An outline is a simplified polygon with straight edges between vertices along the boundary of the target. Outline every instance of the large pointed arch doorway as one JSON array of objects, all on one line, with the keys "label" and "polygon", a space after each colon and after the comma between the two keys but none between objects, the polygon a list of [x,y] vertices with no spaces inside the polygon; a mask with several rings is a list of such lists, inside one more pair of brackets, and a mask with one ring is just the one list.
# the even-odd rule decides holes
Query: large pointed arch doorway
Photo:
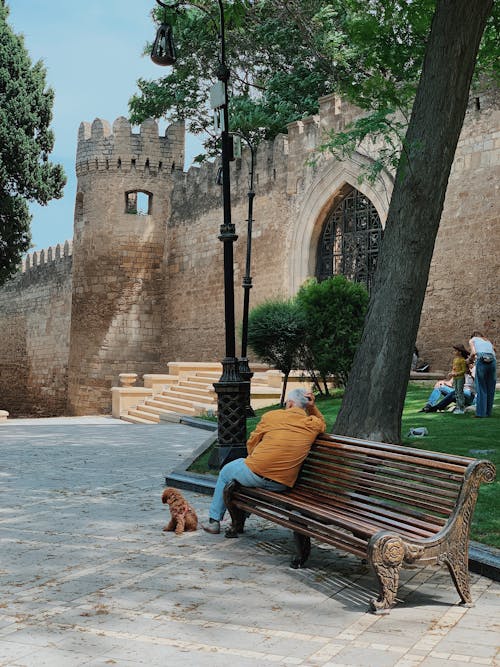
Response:
[{"label": "large pointed arch doorway", "polygon": [[364,284],[370,293],[372,285],[383,234],[380,218],[372,202],[354,187],[346,186],[339,195],[331,211],[326,218],[319,238],[316,268],[316,277],[321,281],[333,275],[341,274],[350,280]]}]

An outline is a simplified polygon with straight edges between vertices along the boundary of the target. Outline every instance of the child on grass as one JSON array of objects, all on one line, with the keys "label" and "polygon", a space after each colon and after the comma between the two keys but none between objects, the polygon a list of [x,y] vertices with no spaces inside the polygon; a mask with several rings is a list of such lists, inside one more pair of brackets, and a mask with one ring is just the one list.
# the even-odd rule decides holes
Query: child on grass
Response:
[{"label": "child on grass", "polygon": [[453,360],[451,376],[453,381],[453,387],[455,392],[456,402],[456,408],[452,414],[464,414],[465,403],[464,394],[464,390],[465,374],[467,370],[466,360],[468,356],[468,352],[463,345],[457,345],[453,347],[455,355]]}]

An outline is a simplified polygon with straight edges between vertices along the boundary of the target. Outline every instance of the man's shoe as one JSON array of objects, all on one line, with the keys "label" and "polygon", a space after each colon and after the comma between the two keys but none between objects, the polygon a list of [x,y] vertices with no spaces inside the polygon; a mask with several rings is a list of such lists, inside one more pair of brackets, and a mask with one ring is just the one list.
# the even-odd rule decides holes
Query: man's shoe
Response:
[{"label": "man's shoe", "polygon": [[420,410],[419,411],[419,412],[423,412],[426,413],[430,411],[430,407],[432,406],[426,405]]},{"label": "man's shoe", "polygon": [[457,408],[453,410],[453,414],[464,414],[464,410],[458,409]]},{"label": "man's shoe", "polygon": [[210,518],[208,523],[202,524],[202,527],[205,532],[212,534],[219,534],[220,532],[220,522],[217,520]]}]

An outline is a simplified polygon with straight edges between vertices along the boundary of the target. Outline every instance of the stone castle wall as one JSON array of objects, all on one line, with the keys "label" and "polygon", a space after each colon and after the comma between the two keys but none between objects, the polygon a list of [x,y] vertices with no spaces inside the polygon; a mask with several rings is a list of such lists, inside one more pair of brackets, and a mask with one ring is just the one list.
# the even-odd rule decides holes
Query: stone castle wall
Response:
[{"label": "stone castle wall", "polygon": [[453,164],[431,267],[427,292],[422,312],[418,340],[419,351],[434,367],[451,368],[452,344],[467,344],[473,330],[480,330],[500,346],[500,130],[500,113],[497,100],[483,95],[471,100]]},{"label": "stone castle wall", "polygon": [[0,394],[0,405],[14,416],[32,415],[49,416],[67,413],[68,384],[67,377],[70,342],[70,322],[72,289],[71,272],[72,263],[71,244],[67,244],[28,255],[19,274],[0,290]]},{"label": "stone castle wall", "polygon": [[[218,163],[210,163],[198,168],[192,167],[187,174],[176,174],[172,198],[172,215],[168,224],[165,262],[166,274],[165,286],[166,304],[163,343],[163,360],[218,360],[224,356],[224,319],[223,244],[218,238],[222,221],[221,186],[216,183]],[[261,146],[258,152],[254,173],[254,181],[256,196],[254,200],[251,269],[254,285],[251,291],[251,302],[256,303],[272,296],[285,294],[284,268],[286,261],[286,239],[289,216],[289,202],[285,191],[287,172],[284,136],[274,142]],[[248,147],[231,168],[232,218],[239,238],[234,245],[234,268],[235,314],[237,324],[241,322],[243,294],[242,283],[246,268],[246,257],[250,152]]]},{"label": "stone castle wall", "polygon": [[[80,127],[77,157],[78,192],[76,197],[73,256],[32,269],[9,282],[0,292],[0,334],[7,343],[0,355],[0,405],[14,414],[44,410],[85,414],[110,411],[110,387],[117,383],[119,372],[165,372],[167,361],[219,361],[224,355],[223,245],[218,239],[222,218],[222,191],[216,181],[218,162],[183,171],[184,128],[174,124],[161,138],[155,122],[147,121],[136,134],[125,119],[117,119],[112,128],[100,119]],[[341,129],[360,112],[333,95],[321,99],[318,115],[290,124],[288,134],[260,146],[257,151],[251,272],[254,284],[250,294],[251,307],[268,298],[293,296],[305,279],[314,275],[318,242],[325,219],[350,185],[361,191],[374,205],[384,226],[393,186],[393,174],[384,171],[373,185],[360,178],[377,151],[377,145],[366,141],[350,159],[341,161],[315,152],[328,128]],[[500,144],[498,101],[481,95],[468,111],[453,167],[430,274],[417,342],[422,357],[431,362],[433,369],[448,369],[451,345],[467,341],[472,328],[480,328],[495,341],[500,342],[498,288],[500,245],[498,222]],[[243,293],[241,286],[245,270],[250,155],[248,149],[231,166],[232,219],[239,237],[234,246],[235,313],[237,325],[241,320]],[[150,206],[142,215],[130,211],[130,193],[146,193]]]}]

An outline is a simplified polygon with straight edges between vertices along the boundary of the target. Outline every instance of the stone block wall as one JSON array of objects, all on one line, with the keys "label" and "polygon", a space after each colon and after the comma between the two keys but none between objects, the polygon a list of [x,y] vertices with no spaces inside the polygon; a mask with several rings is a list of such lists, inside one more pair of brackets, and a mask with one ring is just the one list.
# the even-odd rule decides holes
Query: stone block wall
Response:
[{"label": "stone block wall", "polygon": [[[0,407],[16,414],[91,414],[111,411],[111,389],[121,372],[166,373],[168,361],[220,361],[225,353],[223,245],[218,238],[223,220],[221,187],[216,182],[218,161],[183,172],[184,129],[175,124],[160,138],[155,121],[145,121],[137,134],[123,117],[110,126],[101,119],[81,125],[76,162],[78,189],[75,205],[73,258],[68,247],[34,253],[18,276],[0,290]],[[356,187],[373,203],[384,226],[393,185],[393,175],[385,171],[374,184],[359,180],[375,149],[366,143],[348,160],[339,161],[325,153],[313,165],[310,160],[328,128],[341,129],[360,112],[334,95],[320,99],[319,115],[290,124],[289,133],[259,147],[255,165],[250,307],[270,298],[294,296],[303,281],[314,274],[318,241],[324,221],[348,187]],[[500,345],[498,276],[500,251],[499,218],[500,144],[498,99],[484,95],[471,102],[455,157],[430,274],[417,342],[422,357],[435,369],[448,370],[453,343],[466,343],[473,329],[480,329]],[[231,165],[232,218],[238,238],[234,245],[235,318],[237,327],[242,320],[243,282],[246,264],[249,171],[250,156],[248,148]],[[139,194],[145,196],[149,205],[141,215],[137,208]],[[241,350],[237,332],[236,352]]]},{"label": "stone block wall", "polygon": [[500,143],[500,112],[494,99],[482,95],[471,101],[455,156],[430,272],[426,297],[423,308],[417,344],[422,357],[429,361],[433,369],[449,370],[453,354],[451,346],[458,343],[467,344],[473,330],[479,330],[500,345]]},{"label": "stone block wall", "polygon": [[[165,251],[165,310],[162,359],[164,363],[183,360],[218,361],[225,355],[223,245],[218,238],[222,221],[222,187],[216,183],[218,163],[214,162],[200,167],[193,167],[185,174],[175,174],[171,205],[172,214],[168,223]],[[273,296],[287,296],[285,272],[288,227],[290,223],[289,199],[286,194],[287,164],[285,152],[286,140],[280,136],[275,142],[261,145],[257,153],[254,175],[256,196],[254,200],[251,271],[253,286],[250,293],[250,306]],[[246,269],[248,202],[250,151],[246,147],[241,157],[231,164],[232,221],[235,225],[238,238],[233,247],[236,336],[236,350],[239,355],[240,343],[238,328],[242,318],[243,296],[242,284]]]},{"label": "stone block wall", "polygon": [[60,246],[29,255],[21,272],[4,286],[0,292],[0,392],[0,402],[2,409],[9,411],[11,417],[32,416],[53,416],[67,414],[67,375],[70,343],[71,283],[72,258],[70,245],[66,244],[65,248]]}]

